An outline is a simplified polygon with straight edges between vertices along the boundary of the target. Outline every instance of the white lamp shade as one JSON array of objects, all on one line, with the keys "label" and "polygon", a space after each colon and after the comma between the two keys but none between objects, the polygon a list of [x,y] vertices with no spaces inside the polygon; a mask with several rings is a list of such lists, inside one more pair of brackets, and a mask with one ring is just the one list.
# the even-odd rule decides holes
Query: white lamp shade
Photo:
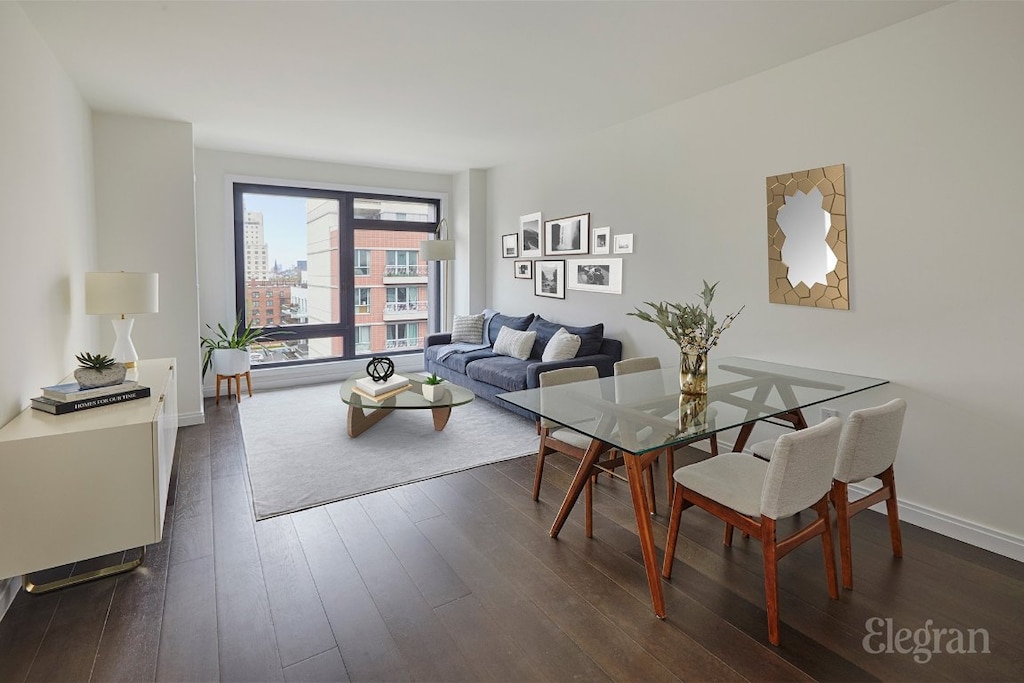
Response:
[{"label": "white lamp shade", "polygon": [[419,254],[421,259],[425,261],[447,261],[454,260],[455,256],[455,244],[453,240],[439,239],[434,239],[430,240],[424,240],[420,242]]},{"label": "white lamp shade", "polygon": [[86,313],[92,315],[116,315],[158,312],[158,273],[123,272],[89,272],[85,274],[85,285]]}]

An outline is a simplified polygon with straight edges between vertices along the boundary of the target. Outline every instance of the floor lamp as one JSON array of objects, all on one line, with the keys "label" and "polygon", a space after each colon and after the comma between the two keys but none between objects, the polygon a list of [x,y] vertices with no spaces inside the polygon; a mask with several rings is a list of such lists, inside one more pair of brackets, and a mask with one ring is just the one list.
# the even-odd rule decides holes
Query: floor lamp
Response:
[{"label": "floor lamp", "polygon": [[90,272],[85,274],[85,287],[86,313],[92,315],[114,315],[119,317],[111,320],[117,337],[111,355],[116,361],[123,363],[129,368],[135,367],[138,355],[131,339],[131,333],[134,321],[129,315],[158,312],[158,273],[140,273],[119,271],[121,272]]}]

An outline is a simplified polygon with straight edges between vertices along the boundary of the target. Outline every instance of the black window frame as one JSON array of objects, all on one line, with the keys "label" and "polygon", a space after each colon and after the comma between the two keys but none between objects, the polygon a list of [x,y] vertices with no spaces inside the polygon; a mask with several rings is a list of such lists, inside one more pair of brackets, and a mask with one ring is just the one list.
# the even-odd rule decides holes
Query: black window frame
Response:
[{"label": "black window frame", "polygon": [[[285,331],[281,339],[312,339],[338,336],[343,340],[342,355],[328,358],[303,359],[269,363],[260,363],[260,367],[282,367],[365,358],[374,354],[355,354],[355,329],[357,325],[355,311],[354,292],[357,287],[354,258],[354,239],[356,230],[408,231],[422,233],[425,240],[436,233],[441,219],[441,199],[409,195],[308,188],[297,185],[271,185],[256,183],[232,182],[234,238],[235,288],[235,311],[244,324],[248,323],[247,308],[245,297],[245,221],[243,201],[245,193],[334,200],[339,202],[339,281],[339,322],[327,323],[275,326],[264,326],[268,334]],[[403,201],[434,205],[435,221],[405,221],[354,217],[354,201],[359,198],[388,201]],[[432,261],[429,265],[428,298],[432,309],[427,321],[436,320],[435,312],[440,301],[441,289],[438,264]],[[419,353],[414,348],[406,353]]]}]

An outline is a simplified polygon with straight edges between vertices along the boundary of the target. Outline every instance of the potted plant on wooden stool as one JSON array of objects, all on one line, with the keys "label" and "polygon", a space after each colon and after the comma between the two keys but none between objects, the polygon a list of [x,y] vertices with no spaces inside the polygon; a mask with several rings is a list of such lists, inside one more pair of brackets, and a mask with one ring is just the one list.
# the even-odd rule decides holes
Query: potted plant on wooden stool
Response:
[{"label": "potted plant on wooden stool", "polygon": [[200,338],[203,351],[202,377],[212,367],[216,376],[216,402],[219,403],[220,383],[222,379],[227,381],[228,393],[231,394],[231,380],[236,382],[235,396],[240,400],[241,394],[240,380],[244,375],[249,395],[252,396],[251,383],[249,346],[255,342],[270,339],[274,333],[267,333],[262,327],[255,327],[251,321],[243,326],[240,314],[230,331],[218,323],[215,328],[209,324],[205,326],[214,334]]}]

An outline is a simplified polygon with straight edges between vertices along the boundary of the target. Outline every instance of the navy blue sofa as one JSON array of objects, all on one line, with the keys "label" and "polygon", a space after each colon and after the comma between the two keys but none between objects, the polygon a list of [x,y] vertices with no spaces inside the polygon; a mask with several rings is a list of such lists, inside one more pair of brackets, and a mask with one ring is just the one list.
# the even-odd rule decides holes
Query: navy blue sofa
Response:
[{"label": "navy blue sofa", "polygon": [[[536,415],[495,397],[501,393],[539,387],[539,374],[553,369],[591,365],[596,367],[600,376],[612,376],[614,364],[622,357],[622,344],[619,340],[603,337],[603,324],[584,327],[564,325],[533,315],[514,317],[496,314],[489,321],[485,330],[485,343],[492,343],[503,325],[516,330],[533,330],[538,333],[530,357],[526,360],[496,354],[491,347],[462,353],[455,353],[439,360],[439,353],[451,340],[451,333],[432,334],[427,337],[424,349],[424,370],[473,391],[475,395],[511,411],[532,418]],[[581,336],[581,346],[575,358],[561,361],[542,362],[541,358],[548,340],[561,327]]]}]

